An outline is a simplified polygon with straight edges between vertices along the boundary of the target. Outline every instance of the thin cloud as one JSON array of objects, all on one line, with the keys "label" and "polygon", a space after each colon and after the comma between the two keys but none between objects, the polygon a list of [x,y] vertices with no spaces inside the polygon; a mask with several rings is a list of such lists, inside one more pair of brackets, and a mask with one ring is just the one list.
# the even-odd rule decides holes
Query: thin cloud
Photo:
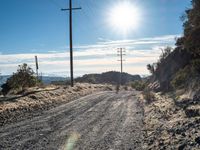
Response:
[{"label": "thin cloud", "polygon": [[[119,65],[117,53],[117,47],[126,47],[126,53],[125,60],[126,58],[125,67],[125,71],[134,74],[136,73],[141,74],[147,74],[148,72],[146,69],[146,64],[155,62],[158,58],[161,52],[160,48],[168,46],[174,46],[175,41],[175,37],[179,37],[181,35],[166,35],[163,36],[147,38],[123,40],[118,40],[114,41],[106,39],[101,38],[97,44],[91,45],[83,45],[74,47],[74,57],[75,63],[74,61],[75,73],[77,75],[81,75],[85,73],[89,73],[102,72],[112,70],[119,70]],[[35,52],[30,54],[14,54],[4,55],[0,54],[0,68],[3,74],[10,74],[16,70],[17,66],[23,63],[28,63],[31,67],[35,68],[34,60],[34,56],[37,55],[39,59],[40,71],[46,74],[57,73],[57,75],[63,75],[62,71],[69,75],[69,51],[63,52],[63,49],[61,52],[56,50],[49,50],[48,52],[43,54],[39,54]]]}]

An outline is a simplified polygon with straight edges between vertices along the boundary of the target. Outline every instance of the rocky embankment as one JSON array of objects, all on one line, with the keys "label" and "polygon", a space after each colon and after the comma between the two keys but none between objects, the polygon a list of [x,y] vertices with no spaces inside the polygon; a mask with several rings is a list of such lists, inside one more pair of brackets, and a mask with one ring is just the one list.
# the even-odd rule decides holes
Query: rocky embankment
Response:
[{"label": "rocky embankment", "polygon": [[190,150],[195,150],[200,149],[200,94],[195,95],[193,99],[178,99],[169,98],[173,96],[162,96],[159,94],[155,94],[155,100],[149,104],[144,102],[144,112],[145,116],[144,119],[146,135],[144,143],[144,149],[161,150],[167,149]]},{"label": "rocky embankment", "polygon": [[37,88],[29,89],[24,93],[21,95],[17,95],[5,97],[1,97],[0,100],[0,126],[4,126],[5,124],[12,123],[18,120],[21,120],[31,118],[35,116],[37,116],[44,112],[44,111],[57,106],[71,101],[94,92],[108,90],[112,90],[112,86],[108,85],[104,85],[84,84],[76,84],[73,88],[69,87],[64,87],[52,86],[44,88]]}]

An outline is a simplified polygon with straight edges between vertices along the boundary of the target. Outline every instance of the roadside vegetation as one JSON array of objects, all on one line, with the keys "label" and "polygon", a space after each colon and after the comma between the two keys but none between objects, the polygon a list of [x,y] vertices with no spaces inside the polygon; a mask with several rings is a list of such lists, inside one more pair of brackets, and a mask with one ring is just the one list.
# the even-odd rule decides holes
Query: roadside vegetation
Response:
[{"label": "roadside vegetation", "polygon": [[157,62],[152,64],[148,64],[147,66],[147,70],[149,70],[149,71],[152,75],[156,74],[159,70],[161,66],[161,65],[170,54],[173,50],[173,48],[169,47],[165,47],[167,48],[160,48],[160,49],[162,52]]},{"label": "roadside vegetation", "polygon": [[146,104],[150,104],[156,100],[156,98],[154,94],[151,90],[147,89],[145,90],[144,90],[142,94],[143,94],[143,98],[144,98]]},{"label": "roadside vegetation", "polygon": [[192,74],[191,70],[189,66],[187,66],[184,68],[179,70],[175,75],[173,79],[170,84],[171,84],[174,89],[180,89],[185,87],[187,83],[187,82]]},{"label": "roadside vegetation", "polygon": [[130,86],[135,89],[139,91],[142,91],[146,88],[147,84],[146,82],[141,80],[142,81],[135,81],[130,83]]},{"label": "roadside vegetation", "polygon": [[21,92],[28,88],[33,87],[39,84],[40,82],[35,76],[35,74],[32,68],[31,68],[26,64],[21,64],[23,65],[19,65],[16,73],[12,73],[14,74],[9,78],[7,79],[6,83],[1,86],[2,90],[2,93],[4,96],[8,94],[8,93],[13,94],[18,94],[16,93]]}]

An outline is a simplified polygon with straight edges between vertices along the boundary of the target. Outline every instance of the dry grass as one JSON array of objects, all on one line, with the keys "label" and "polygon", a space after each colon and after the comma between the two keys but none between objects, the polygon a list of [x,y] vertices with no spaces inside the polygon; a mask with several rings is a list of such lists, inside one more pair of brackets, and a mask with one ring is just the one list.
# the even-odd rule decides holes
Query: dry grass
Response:
[{"label": "dry grass", "polygon": [[156,100],[156,98],[153,92],[149,90],[145,90],[144,92],[143,90],[143,98],[145,99],[146,103],[146,104],[150,104]]}]

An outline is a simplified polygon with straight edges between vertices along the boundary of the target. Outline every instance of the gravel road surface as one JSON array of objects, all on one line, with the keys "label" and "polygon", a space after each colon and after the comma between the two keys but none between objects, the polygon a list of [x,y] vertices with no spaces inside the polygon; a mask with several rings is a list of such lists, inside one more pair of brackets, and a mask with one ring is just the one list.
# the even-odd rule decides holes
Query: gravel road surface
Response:
[{"label": "gravel road surface", "polygon": [[89,95],[44,112],[41,115],[28,120],[18,122],[6,126],[0,127],[0,149],[27,150],[27,149],[46,150],[118,150],[138,150],[142,149],[143,134],[142,129],[142,110],[138,103],[137,99],[138,92],[132,91],[125,91],[117,94],[111,91],[107,92],[100,92]]}]

